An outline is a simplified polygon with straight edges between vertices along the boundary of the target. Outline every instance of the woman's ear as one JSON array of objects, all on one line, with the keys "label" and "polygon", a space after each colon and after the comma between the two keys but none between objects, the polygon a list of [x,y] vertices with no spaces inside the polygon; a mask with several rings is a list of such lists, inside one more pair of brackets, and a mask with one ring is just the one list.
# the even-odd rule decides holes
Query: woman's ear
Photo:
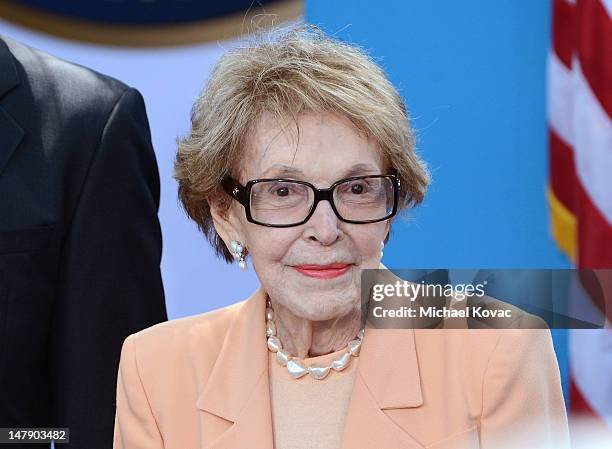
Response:
[{"label": "woman's ear", "polygon": [[229,208],[217,201],[215,201],[210,203],[210,211],[215,229],[216,231],[229,248],[230,240],[240,240],[240,229],[238,229],[239,225],[231,207]]}]

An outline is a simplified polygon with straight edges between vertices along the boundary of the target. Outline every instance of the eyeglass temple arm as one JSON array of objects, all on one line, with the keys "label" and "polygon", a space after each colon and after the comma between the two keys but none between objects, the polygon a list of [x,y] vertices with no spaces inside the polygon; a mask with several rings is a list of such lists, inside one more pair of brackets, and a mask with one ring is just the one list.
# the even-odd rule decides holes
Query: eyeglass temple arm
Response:
[{"label": "eyeglass temple arm", "polygon": [[226,175],[222,180],[221,184],[225,192],[229,195],[233,197],[239,202],[245,206],[246,200],[246,188],[236,181],[230,176]]}]

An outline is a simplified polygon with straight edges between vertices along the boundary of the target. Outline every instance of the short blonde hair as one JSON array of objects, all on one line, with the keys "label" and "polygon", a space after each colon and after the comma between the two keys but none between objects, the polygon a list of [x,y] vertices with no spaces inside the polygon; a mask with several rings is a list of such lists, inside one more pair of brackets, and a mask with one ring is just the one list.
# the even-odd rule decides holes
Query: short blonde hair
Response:
[{"label": "short blonde hair", "polygon": [[217,62],[205,87],[192,109],[190,134],[178,140],[174,177],[178,180],[179,197],[189,217],[195,221],[219,256],[231,263],[233,258],[214,227],[210,209],[212,202],[219,204],[222,210],[229,208],[232,199],[222,191],[221,182],[224,176],[238,169],[247,138],[264,112],[284,122],[289,117],[296,121],[298,114],[308,112],[329,112],[348,118],[360,132],[377,142],[388,164],[400,180],[400,205],[401,209],[421,203],[429,181],[429,176],[425,165],[415,152],[415,139],[403,100],[379,66],[361,49],[329,37],[314,26],[309,25],[283,33],[279,38],[266,40],[260,39],[252,44],[230,50]]}]

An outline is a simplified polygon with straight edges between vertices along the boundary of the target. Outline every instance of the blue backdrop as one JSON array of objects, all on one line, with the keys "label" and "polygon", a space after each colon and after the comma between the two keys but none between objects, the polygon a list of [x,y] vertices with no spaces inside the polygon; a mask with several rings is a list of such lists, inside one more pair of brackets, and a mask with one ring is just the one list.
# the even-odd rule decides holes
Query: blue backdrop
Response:
[{"label": "blue backdrop", "polygon": [[[545,190],[547,179],[547,132],[545,103],[546,65],[550,32],[551,3],[526,0],[428,1],[383,2],[307,0],[305,19],[341,39],[359,44],[376,57],[405,98],[418,134],[418,150],[430,166],[433,182],[423,204],[405,220],[395,223],[391,239],[385,250],[384,262],[388,267],[521,268],[567,268],[568,262],[556,248],[549,234]],[[553,335],[567,393],[567,355],[564,331],[555,331]]]}]

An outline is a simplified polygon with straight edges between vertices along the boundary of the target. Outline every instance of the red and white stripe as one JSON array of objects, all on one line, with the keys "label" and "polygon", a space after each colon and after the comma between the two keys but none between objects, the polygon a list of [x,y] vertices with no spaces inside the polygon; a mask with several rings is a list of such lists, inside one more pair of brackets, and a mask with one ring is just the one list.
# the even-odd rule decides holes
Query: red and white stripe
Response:
[{"label": "red and white stripe", "polygon": [[[580,268],[612,268],[612,0],[553,0],[552,48],[548,63],[548,111],[550,144],[550,180],[549,193],[553,234],[559,245]],[[570,412],[586,412],[603,420],[612,430],[612,329],[570,331],[569,351],[571,384]],[[590,301],[588,292],[578,289],[578,293],[586,302]],[[605,316],[606,310],[599,304],[598,312]],[[608,327],[610,327],[610,311],[608,311]]]}]

